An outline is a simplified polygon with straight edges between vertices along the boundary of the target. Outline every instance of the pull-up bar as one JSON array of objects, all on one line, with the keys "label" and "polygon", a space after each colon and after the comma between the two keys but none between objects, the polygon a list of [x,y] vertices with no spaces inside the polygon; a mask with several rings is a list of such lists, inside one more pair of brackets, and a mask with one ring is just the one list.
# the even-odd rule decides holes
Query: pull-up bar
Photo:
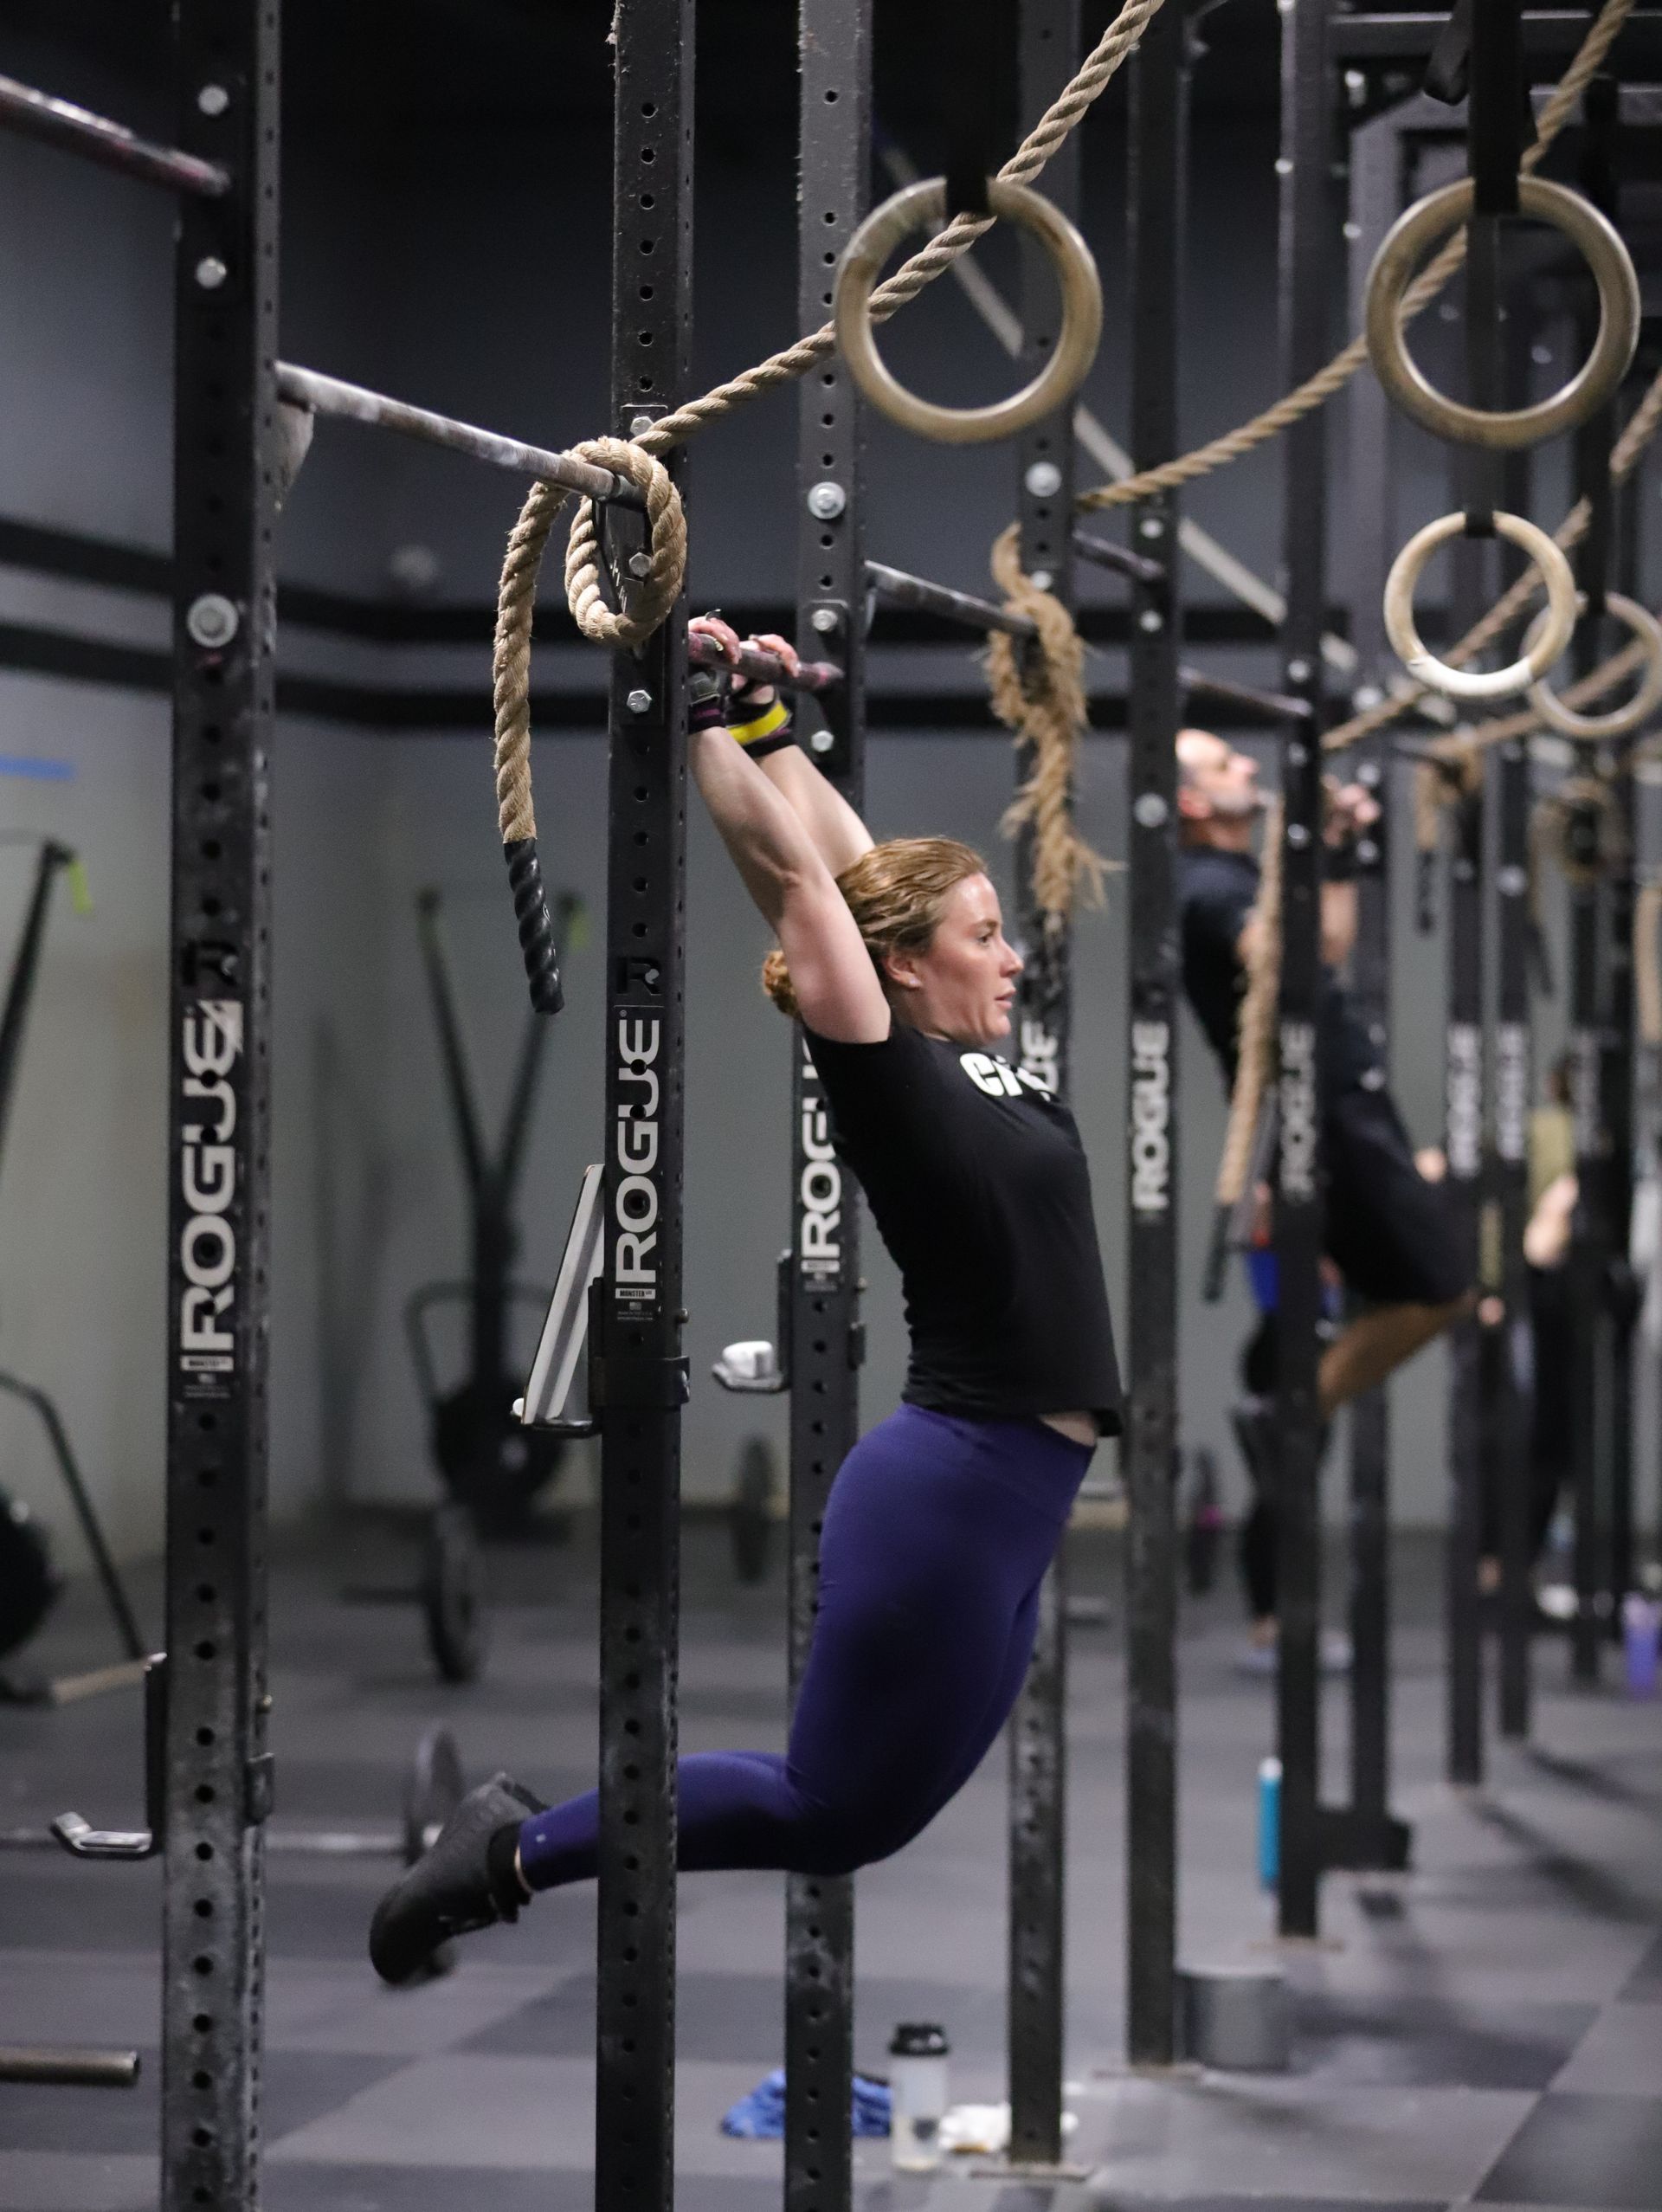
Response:
[{"label": "pull-up bar", "polygon": [[933,614],[978,630],[998,630],[1022,639],[1034,639],[1038,634],[1036,624],[1029,618],[969,594],[934,584],[869,559],[865,564],[866,580],[879,598],[890,603]]},{"label": "pull-up bar", "polygon": [[802,661],[794,676],[778,657],[755,646],[741,645],[735,658],[725,655],[713,639],[692,631],[687,637],[687,658],[692,665],[704,667],[733,669],[754,680],[771,683],[782,689],[822,693],[843,682],[843,671],[830,662]]},{"label": "pull-up bar", "polygon": [[1073,554],[1089,563],[1113,571],[1138,584],[1150,586],[1164,580],[1166,571],[1163,564],[1083,531],[1076,530],[1070,539]]},{"label": "pull-up bar", "polygon": [[1234,680],[1208,674],[1189,667],[1179,667],[1179,683],[1188,693],[1249,709],[1272,721],[1308,721],[1313,713],[1311,705],[1302,699],[1265,691]]},{"label": "pull-up bar", "polygon": [[602,500],[639,508],[644,504],[641,491],[611,471],[561,453],[522,442],[337,378],[280,361],[276,368],[279,397],[312,413],[390,429]]},{"label": "pull-up bar", "polygon": [[142,181],[166,186],[203,198],[221,198],[229,188],[229,173],[219,165],[143,139],[116,122],[4,76],[0,76],[0,126],[80,154],[91,161]]}]

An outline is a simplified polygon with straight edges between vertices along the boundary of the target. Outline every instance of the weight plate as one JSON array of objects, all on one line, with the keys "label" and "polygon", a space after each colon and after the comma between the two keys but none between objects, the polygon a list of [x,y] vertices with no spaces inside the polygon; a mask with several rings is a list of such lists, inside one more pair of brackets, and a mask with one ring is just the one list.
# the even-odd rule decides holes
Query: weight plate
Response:
[{"label": "weight plate", "polygon": [[488,1647],[488,1622],[485,1602],[483,1558],[469,1514],[465,1507],[453,1502],[436,1508],[428,1522],[422,1577],[421,1599],[429,1648],[441,1679],[454,1682],[472,1682],[480,1671]]},{"label": "weight plate", "polygon": [[734,1496],[729,1512],[735,1571],[739,1582],[750,1586],[762,1581],[767,1572],[771,1548],[773,1517],[771,1510],[777,1479],[771,1449],[764,1440],[754,1437],[747,1441],[741,1451]]},{"label": "weight plate", "polygon": [[61,1589],[61,1578],[52,1559],[48,1535],[26,1506],[0,1490],[0,1656],[20,1648],[35,1633],[53,1608]]}]

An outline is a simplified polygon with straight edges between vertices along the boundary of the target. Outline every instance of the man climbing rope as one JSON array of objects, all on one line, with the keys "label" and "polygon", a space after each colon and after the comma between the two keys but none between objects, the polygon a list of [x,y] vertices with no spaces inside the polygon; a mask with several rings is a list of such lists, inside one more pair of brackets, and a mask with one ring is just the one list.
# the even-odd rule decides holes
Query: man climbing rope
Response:
[{"label": "man climbing rope", "polygon": [[[1371,1042],[1338,977],[1356,933],[1356,843],[1377,813],[1377,803],[1358,784],[1330,791],[1321,921],[1324,982],[1317,1026],[1317,1079],[1326,1253],[1337,1283],[1364,1308],[1337,1331],[1319,1362],[1319,1395],[1323,1416],[1382,1381],[1464,1312],[1470,1287],[1450,1212],[1434,1180],[1417,1161]],[[1212,733],[1188,729],[1178,734],[1182,948],[1185,991],[1229,1085],[1236,1078],[1238,1014],[1253,940],[1259,870],[1252,847],[1264,805],[1255,760]],[[1250,1349],[1247,1397],[1235,1424],[1259,1496],[1242,1543],[1256,1650],[1274,1654],[1274,1328],[1260,1326]],[[1254,1274],[1260,1305],[1273,1306],[1274,1288],[1261,1261]],[[1259,1244],[1269,1244],[1269,1192],[1259,1192]]]}]

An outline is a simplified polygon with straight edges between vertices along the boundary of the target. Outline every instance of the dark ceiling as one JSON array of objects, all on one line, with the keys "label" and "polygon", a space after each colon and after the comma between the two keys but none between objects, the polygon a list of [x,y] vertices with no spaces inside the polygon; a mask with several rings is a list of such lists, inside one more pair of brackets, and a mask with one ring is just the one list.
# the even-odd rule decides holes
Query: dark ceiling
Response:
[{"label": "dark ceiling", "polygon": [[[605,120],[611,100],[609,37],[614,0],[287,0],[284,9],[284,106],[290,129],[365,127],[490,116]],[[85,98],[113,72],[129,80],[147,114],[136,118],[155,129],[166,114],[170,10],[165,0],[8,0],[0,16],[0,69],[18,69],[27,49],[52,46],[63,55],[63,74],[49,89]],[[696,74],[701,119],[750,131],[794,127],[796,10],[789,0],[700,0]],[[972,9],[961,0],[883,0],[877,10],[876,81],[879,113],[919,144],[938,128],[963,70]],[[1269,106],[1277,97],[1274,0],[1227,0],[1206,16],[1207,59],[1196,74],[1196,103],[1203,108]],[[1086,37],[1098,36],[1112,12],[1105,0],[1085,0]],[[1000,0],[1006,25],[1015,10]]]}]

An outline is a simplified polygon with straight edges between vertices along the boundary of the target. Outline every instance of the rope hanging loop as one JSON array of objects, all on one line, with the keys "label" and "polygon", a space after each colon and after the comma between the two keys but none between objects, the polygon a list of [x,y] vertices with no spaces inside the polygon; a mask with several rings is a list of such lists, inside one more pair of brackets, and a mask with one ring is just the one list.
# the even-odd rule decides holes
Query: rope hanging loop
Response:
[{"label": "rope hanging loop", "polygon": [[995,632],[989,638],[987,662],[993,712],[1027,749],[1027,773],[1002,824],[1008,836],[1030,824],[1033,829],[1032,884],[1034,900],[1047,928],[1060,928],[1079,901],[1100,906],[1105,863],[1078,830],[1073,811],[1073,787],[1079,746],[1089,723],[1083,683],[1083,647],[1070,611],[1053,594],[1040,588],[1021,568],[1019,526],[1012,524],[992,545],[991,571],[1008,606],[1036,624],[1036,638],[1020,654],[1008,633]]},{"label": "rope hanging loop", "polygon": [[1614,397],[1633,357],[1639,332],[1640,297],[1637,275],[1625,242],[1606,216],[1581,195],[1557,183],[1527,175],[1518,179],[1519,212],[1554,227],[1581,250],[1596,282],[1600,323],[1590,354],[1577,372],[1552,397],[1514,410],[1484,410],[1450,399],[1430,383],[1408,352],[1404,334],[1404,300],[1424,251],[1469,221],[1475,191],[1472,179],[1459,179],[1427,196],[1401,216],[1379,248],[1366,283],[1364,327],[1368,354],[1382,386],[1404,413],[1440,437],[1492,450],[1511,451],[1533,445],[1585,422]]},{"label": "rope hanging loop", "polygon": [[849,241],[836,270],[833,319],[838,347],[858,386],[876,408],[906,431],[948,445],[979,443],[1008,438],[1066,405],[1079,389],[1094,360],[1101,332],[1103,306],[1099,277],[1091,251],[1076,227],[1053,203],[1027,185],[995,177],[987,183],[990,215],[1011,221],[1044,245],[1054,267],[1061,297],[1061,331],[1042,370],[1024,387],[1004,400],[978,408],[957,409],[923,400],[899,384],[877,351],[873,326],[872,297],[883,266],[896,246],[918,229],[938,233],[948,222],[946,179],[934,177],[905,187],[873,210]]},{"label": "rope hanging loop", "polygon": [[620,603],[613,606],[602,590],[599,519],[594,501],[580,499],[567,544],[565,580],[569,608],[583,636],[615,648],[631,648],[645,642],[663,622],[680,593],[686,562],[686,527],[680,494],[663,461],[635,443],[603,436],[573,447],[577,456],[609,468],[635,485],[645,496],[650,535],[644,576],[612,579]]},{"label": "rope hanging loop", "polygon": [[1521,693],[1546,674],[1568,645],[1575,624],[1577,597],[1574,577],[1563,551],[1551,536],[1527,519],[1497,510],[1493,519],[1497,532],[1528,555],[1543,578],[1549,597],[1538,635],[1520,659],[1496,671],[1476,672],[1457,667],[1432,655],[1420,637],[1414,618],[1413,595],[1431,554],[1465,530],[1465,515],[1454,513],[1424,526],[1408,541],[1395,560],[1384,587],[1384,624],[1390,644],[1416,682],[1459,700],[1491,700]]},{"label": "rope hanging loop", "polygon": [[[1662,625],[1650,611],[1626,595],[1608,590],[1604,600],[1607,612],[1626,625],[1644,653],[1640,683],[1633,697],[1623,706],[1599,714],[1583,714],[1564,701],[1542,680],[1530,687],[1529,703],[1545,723],[1562,734],[1582,742],[1621,738],[1639,728],[1662,705]],[[1536,616],[1525,638],[1526,650],[1546,617],[1544,611]],[[1578,603],[1585,610],[1585,597]]]}]

